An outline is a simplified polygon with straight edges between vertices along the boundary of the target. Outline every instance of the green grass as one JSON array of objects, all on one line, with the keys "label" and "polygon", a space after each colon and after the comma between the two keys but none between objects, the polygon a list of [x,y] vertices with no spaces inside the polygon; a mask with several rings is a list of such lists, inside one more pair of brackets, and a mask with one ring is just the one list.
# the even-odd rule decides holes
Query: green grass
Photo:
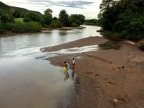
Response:
[{"label": "green grass", "polygon": [[15,23],[19,22],[23,22],[23,19],[25,18],[15,18]]}]

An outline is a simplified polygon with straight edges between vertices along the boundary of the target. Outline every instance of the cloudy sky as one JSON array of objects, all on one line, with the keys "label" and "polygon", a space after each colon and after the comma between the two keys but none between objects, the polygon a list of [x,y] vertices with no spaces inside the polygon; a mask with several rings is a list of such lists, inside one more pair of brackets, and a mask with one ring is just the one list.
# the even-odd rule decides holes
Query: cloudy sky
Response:
[{"label": "cloudy sky", "polygon": [[68,10],[66,11],[70,14],[81,14],[85,15],[87,19],[93,18],[97,18],[97,16],[99,12],[99,6],[102,0],[0,0],[1,1],[9,5],[14,6],[26,8],[30,10],[33,10],[38,11],[42,13],[43,13],[45,9],[49,8],[53,10],[53,14],[54,16],[58,16],[59,12],[63,9]]}]

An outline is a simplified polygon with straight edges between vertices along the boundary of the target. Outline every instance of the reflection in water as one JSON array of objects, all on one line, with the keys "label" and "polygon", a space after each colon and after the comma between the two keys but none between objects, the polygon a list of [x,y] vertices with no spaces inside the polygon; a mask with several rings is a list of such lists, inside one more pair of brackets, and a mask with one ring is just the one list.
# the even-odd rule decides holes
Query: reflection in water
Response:
[{"label": "reflection in water", "polygon": [[59,35],[62,36],[66,36],[67,34],[67,30],[61,30],[60,32],[59,30]]},{"label": "reflection in water", "polygon": [[68,79],[69,79],[69,73],[67,72],[63,74],[65,74],[64,82],[65,81]]},{"label": "reflection in water", "polygon": [[72,70],[72,80],[74,80],[75,74],[74,70],[73,72]]},{"label": "reflection in water", "polygon": [[[71,99],[73,98],[74,93],[74,89],[73,82],[69,80],[69,81],[64,82],[63,79],[63,75],[62,68],[51,65],[49,61],[43,60],[41,59],[38,57],[44,54],[37,54],[32,56],[19,57],[9,58],[4,58],[0,60],[0,97],[1,95],[0,104],[0,108],[59,108],[60,105],[62,107],[60,108],[65,108],[69,107],[71,103]],[[38,58],[40,59],[37,60],[32,58]]]},{"label": "reflection in water", "polygon": [[65,81],[69,79],[70,79],[74,81],[77,83],[78,79],[77,75],[73,69],[71,70],[72,69],[65,70],[64,68],[64,77],[65,75],[64,80]]},{"label": "reflection in water", "polygon": [[91,36],[101,36],[100,33],[99,33],[95,31],[100,29],[100,27],[92,26],[86,26],[86,28],[84,29],[67,30],[66,31],[56,30],[52,30],[48,32],[44,33],[25,34],[18,34],[14,36],[6,37],[0,37],[0,56],[6,53],[10,53],[17,50],[27,48],[41,47],[46,47],[60,44],[72,41],[83,38]]}]

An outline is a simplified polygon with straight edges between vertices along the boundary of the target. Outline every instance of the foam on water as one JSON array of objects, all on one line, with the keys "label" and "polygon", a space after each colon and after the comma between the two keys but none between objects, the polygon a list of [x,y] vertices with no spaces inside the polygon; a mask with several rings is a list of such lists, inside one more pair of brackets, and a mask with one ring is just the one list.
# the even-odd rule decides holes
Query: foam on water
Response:
[{"label": "foam on water", "polygon": [[84,52],[95,51],[99,49],[98,45],[92,45],[90,46],[76,47],[72,48],[64,49],[57,51],[54,53],[63,54],[69,54],[80,53]]}]

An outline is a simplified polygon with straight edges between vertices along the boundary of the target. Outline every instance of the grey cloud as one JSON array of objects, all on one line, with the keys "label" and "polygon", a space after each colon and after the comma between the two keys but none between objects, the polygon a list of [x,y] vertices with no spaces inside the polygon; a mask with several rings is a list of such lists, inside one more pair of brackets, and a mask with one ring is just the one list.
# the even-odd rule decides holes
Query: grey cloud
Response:
[{"label": "grey cloud", "polygon": [[95,2],[83,1],[78,0],[74,1],[60,1],[54,2],[50,0],[29,0],[34,3],[46,4],[49,5],[47,4],[52,5],[61,6],[66,7],[79,8],[84,8],[84,6],[89,5],[94,3]]}]

